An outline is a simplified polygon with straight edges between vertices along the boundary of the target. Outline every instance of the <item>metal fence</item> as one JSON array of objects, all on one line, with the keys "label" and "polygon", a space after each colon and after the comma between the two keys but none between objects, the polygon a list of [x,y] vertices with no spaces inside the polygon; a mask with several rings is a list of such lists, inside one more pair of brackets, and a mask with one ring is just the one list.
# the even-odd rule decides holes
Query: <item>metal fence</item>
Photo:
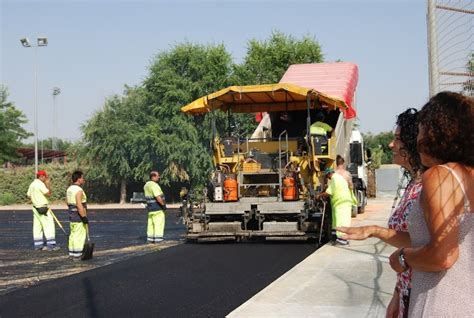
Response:
[{"label": "metal fence", "polygon": [[474,0],[456,0],[452,1],[428,0],[427,26],[428,32],[428,44],[430,64],[430,95],[432,96],[441,91],[451,91],[463,93],[467,95],[474,96]]}]

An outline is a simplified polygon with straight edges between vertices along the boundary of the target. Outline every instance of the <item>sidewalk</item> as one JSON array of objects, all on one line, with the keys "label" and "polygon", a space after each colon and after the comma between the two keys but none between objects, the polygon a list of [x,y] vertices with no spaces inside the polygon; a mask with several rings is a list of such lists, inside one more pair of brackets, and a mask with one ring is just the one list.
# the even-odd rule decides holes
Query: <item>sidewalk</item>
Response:
[{"label": "sidewalk", "polygon": [[[230,313],[227,317],[233,318],[242,317],[385,317],[385,311],[393,293],[396,278],[388,263],[388,256],[395,250],[378,239],[371,238],[365,241],[352,241],[349,247],[340,247],[325,245],[246,302]],[[352,226],[358,226],[372,224],[386,226],[392,201],[390,197],[370,200],[365,213],[352,220]]]}]

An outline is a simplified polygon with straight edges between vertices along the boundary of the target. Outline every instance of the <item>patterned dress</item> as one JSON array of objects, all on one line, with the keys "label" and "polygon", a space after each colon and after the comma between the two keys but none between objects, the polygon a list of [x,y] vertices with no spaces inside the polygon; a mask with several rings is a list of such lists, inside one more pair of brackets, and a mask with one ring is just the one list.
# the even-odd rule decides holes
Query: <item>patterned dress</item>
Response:
[{"label": "patterned dress", "polygon": [[[420,195],[422,187],[420,180],[413,180],[408,185],[403,195],[388,221],[388,227],[397,231],[408,232],[408,228],[407,217],[413,210],[414,205]],[[410,268],[406,271],[401,273],[397,273],[397,286],[399,293],[400,304],[398,317],[402,318],[407,316],[409,295],[410,295],[411,283],[411,278],[412,272]]]}]

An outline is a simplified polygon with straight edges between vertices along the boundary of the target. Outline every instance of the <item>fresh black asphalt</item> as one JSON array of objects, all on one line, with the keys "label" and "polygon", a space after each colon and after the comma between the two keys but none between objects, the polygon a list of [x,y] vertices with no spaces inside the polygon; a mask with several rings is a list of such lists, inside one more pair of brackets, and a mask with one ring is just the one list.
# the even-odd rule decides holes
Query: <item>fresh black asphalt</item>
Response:
[{"label": "fresh black asphalt", "polygon": [[[138,208],[134,209],[92,209],[88,211],[90,224],[91,238],[96,244],[97,249],[104,249],[121,248],[129,246],[143,244],[146,239],[147,215],[145,208]],[[0,211],[0,249],[14,251],[32,249],[33,245],[32,230],[33,219],[31,210],[22,210],[20,211]],[[178,213],[177,209],[170,209],[166,216],[166,239],[177,240],[181,238],[185,231],[184,225],[179,222]],[[69,224],[67,210],[54,210],[55,214],[67,232],[69,232]],[[56,226],[56,239],[59,245],[65,247],[67,246],[67,239],[58,226]]]},{"label": "fresh black asphalt", "polygon": [[[216,243],[214,244],[183,244],[163,250],[78,274],[42,283],[35,286],[10,292],[0,297],[0,318],[11,317],[223,317],[316,250],[315,244],[301,243]],[[116,234],[120,236],[120,230]]]}]

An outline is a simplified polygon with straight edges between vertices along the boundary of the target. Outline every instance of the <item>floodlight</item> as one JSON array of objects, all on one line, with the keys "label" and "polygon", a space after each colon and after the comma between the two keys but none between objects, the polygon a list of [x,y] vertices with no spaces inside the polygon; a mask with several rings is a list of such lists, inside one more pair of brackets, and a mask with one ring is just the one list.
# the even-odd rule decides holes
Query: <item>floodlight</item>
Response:
[{"label": "floodlight", "polygon": [[48,44],[48,42],[47,37],[39,37],[38,36],[37,41],[38,46],[47,46]]},{"label": "floodlight", "polygon": [[37,45],[32,46],[28,38],[24,37],[26,38],[19,39],[23,47],[35,47],[34,72],[34,78],[35,96],[34,101],[35,99],[34,112],[34,137],[35,159],[35,172],[39,171],[38,170],[38,99],[37,86],[38,88],[37,79],[37,62],[36,53],[37,47],[47,46],[48,42],[47,37],[37,37]]},{"label": "floodlight", "polygon": [[31,45],[28,38],[23,38],[19,40],[21,41],[21,44],[25,47],[31,47]]}]

